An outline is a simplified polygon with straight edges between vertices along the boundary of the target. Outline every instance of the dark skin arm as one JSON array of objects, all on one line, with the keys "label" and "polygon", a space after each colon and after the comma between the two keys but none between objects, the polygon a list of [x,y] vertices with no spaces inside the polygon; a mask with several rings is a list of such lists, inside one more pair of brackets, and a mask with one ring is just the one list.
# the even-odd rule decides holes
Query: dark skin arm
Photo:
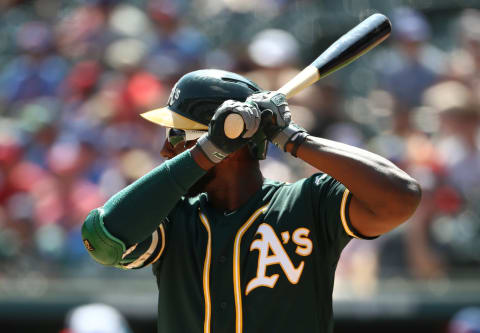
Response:
[{"label": "dark skin arm", "polygon": [[[312,166],[330,175],[345,185],[353,195],[349,209],[349,216],[352,224],[363,236],[376,236],[388,232],[408,219],[413,213],[419,204],[421,196],[421,190],[419,184],[407,174],[385,158],[365,150],[330,140],[309,136],[305,142],[300,146],[297,152],[298,157]],[[294,145],[289,143],[286,148],[289,153]]]},{"label": "dark skin arm", "polygon": [[202,169],[207,170],[211,169],[211,168],[216,165],[208,159],[198,146],[194,146],[190,151],[193,159]]},{"label": "dark skin arm", "polygon": [[[385,158],[362,149],[326,139],[309,136],[305,142],[300,146],[297,152],[298,157],[312,166],[330,175],[345,185],[353,195],[349,209],[349,217],[354,227],[364,236],[376,236],[388,232],[407,220],[417,208],[421,197],[421,190],[417,182],[407,174]],[[215,165],[195,146],[191,151],[193,159],[206,171]],[[289,153],[294,145],[289,143],[286,148]]]}]

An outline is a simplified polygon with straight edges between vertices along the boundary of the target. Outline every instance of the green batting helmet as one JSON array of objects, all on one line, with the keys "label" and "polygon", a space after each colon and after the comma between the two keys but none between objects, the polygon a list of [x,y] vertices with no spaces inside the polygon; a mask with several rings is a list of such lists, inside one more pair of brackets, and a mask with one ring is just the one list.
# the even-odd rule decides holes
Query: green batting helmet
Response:
[{"label": "green batting helmet", "polygon": [[[216,110],[223,102],[230,99],[240,101],[245,101],[247,97],[262,90],[259,86],[252,81],[240,75],[227,71],[211,69],[192,71],[179,79],[172,89],[166,106],[161,108],[143,113],[141,116],[150,121],[166,127],[188,130],[208,130],[208,125]],[[267,143],[265,135],[260,131],[249,141],[249,147],[252,155],[258,159],[264,159],[266,155]]]}]

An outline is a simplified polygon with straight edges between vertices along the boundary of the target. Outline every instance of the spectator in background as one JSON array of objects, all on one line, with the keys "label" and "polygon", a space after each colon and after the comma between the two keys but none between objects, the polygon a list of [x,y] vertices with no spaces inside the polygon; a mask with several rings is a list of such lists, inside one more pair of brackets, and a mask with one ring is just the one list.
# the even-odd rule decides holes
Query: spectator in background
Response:
[{"label": "spectator in background", "polygon": [[67,68],[67,64],[64,59],[60,57],[55,53],[54,46],[54,39],[50,27],[44,23],[36,21],[24,23],[18,30],[16,36],[16,43],[21,55],[11,60],[3,69],[0,73],[0,98],[4,100],[8,105],[16,102],[30,100],[42,96],[55,96],[59,86],[66,74]]},{"label": "spectator in background", "polygon": [[[332,78],[326,78],[320,82],[306,89],[292,98],[292,104],[303,107],[310,111],[311,115],[304,120],[296,121],[310,131],[313,135],[349,144],[354,146],[361,147],[374,133],[372,128],[365,124],[361,124],[352,120],[350,116],[345,110],[345,97],[339,82]],[[294,114],[294,119],[298,116]],[[304,111],[300,116],[303,116]]]},{"label": "spectator in background", "polygon": [[59,333],[132,333],[132,332],[124,316],[116,309],[108,305],[100,303],[92,303],[79,306],[74,308],[67,314],[66,321],[66,328]]},{"label": "spectator in background", "polygon": [[292,34],[284,30],[278,29],[267,29],[259,32],[253,36],[248,46],[248,56],[252,70],[244,74],[249,78],[258,84],[263,89],[274,91],[279,88],[290,79],[298,73],[299,47],[299,43]]},{"label": "spectator in background", "polygon": [[457,40],[460,41],[459,45],[450,54],[448,75],[452,78],[461,81],[470,86],[476,91],[480,91],[480,10],[476,9],[466,9],[461,14],[458,20],[458,25]]},{"label": "spectator in background", "polygon": [[403,137],[412,132],[412,109],[421,105],[423,92],[442,77],[445,66],[445,57],[441,51],[436,48],[429,42],[431,35],[431,29],[427,19],[419,12],[409,7],[401,7],[394,10],[392,15],[393,35],[393,48],[386,54],[379,54],[377,68],[379,75],[379,88],[388,92],[394,98],[394,105],[392,119],[392,126],[396,133]]},{"label": "spectator in background", "polygon": [[[393,28],[393,47],[384,54],[377,55],[380,60],[376,64],[378,73],[379,89],[370,95],[371,105],[380,104],[388,104],[387,112],[389,116],[390,125],[388,130],[378,134],[369,144],[396,163],[416,175],[426,192],[437,183],[443,171],[438,152],[429,136],[421,130],[413,120],[419,113],[417,108],[421,107],[424,91],[442,79],[445,66],[445,55],[430,43],[431,27],[423,14],[412,8],[402,7],[395,9],[391,16]],[[412,275],[421,278],[440,277],[443,270],[439,257],[428,245],[425,237],[423,241],[417,239],[428,235],[415,229],[429,230],[427,222],[412,222],[404,229],[400,229],[389,237],[380,240],[379,257],[381,270],[380,274],[385,277]],[[421,214],[430,215],[436,208],[428,195],[422,199],[423,205],[412,218],[425,221]]]},{"label": "spectator in background", "polygon": [[184,73],[196,69],[201,68],[205,60],[205,56],[210,46],[209,40],[202,32],[190,25],[182,19],[182,15],[187,5],[185,1],[171,0],[162,1],[158,0],[148,0],[146,8],[151,19],[154,29],[156,38],[150,49],[149,56],[146,66],[151,73],[155,73],[156,76],[172,84],[177,81],[179,73]]},{"label": "spectator in background", "polygon": [[450,321],[448,329],[448,333],[480,333],[480,307],[468,307],[463,309],[462,309],[456,313]]},{"label": "spectator in background", "polygon": [[458,81],[444,81],[433,86],[424,93],[424,104],[434,109],[438,114],[440,122],[440,129],[433,139],[437,162],[430,165],[429,176],[430,182],[425,182],[423,200],[414,218],[414,222],[410,223],[406,237],[407,252],[411,270],[414,276],[422,278],[431,278],[455,273],[454,268],[462,268],[475,267],[480,261],[480,247],[476,240],[480,234],[480,210],[477,205],[480,198],[480,152],[477,140],[480,121],[480,111],[477,98],[469,87]]},{"label": "spectator in background", "polygon": [[403,104],[403,108],[408,109],[421,104],[421,98],[424,90],[433,84],[440,76],[444,67],[444,54],[428,42],[431,35],[431,29],[429,23],[421,13],[411,8],[402,7],[395,9],[392,16],[393,34],[394,49],[388,57],[382,57],[384,61],[379,69],[380,71],[380,88],[384,89],[389,92],[398,100]]}]

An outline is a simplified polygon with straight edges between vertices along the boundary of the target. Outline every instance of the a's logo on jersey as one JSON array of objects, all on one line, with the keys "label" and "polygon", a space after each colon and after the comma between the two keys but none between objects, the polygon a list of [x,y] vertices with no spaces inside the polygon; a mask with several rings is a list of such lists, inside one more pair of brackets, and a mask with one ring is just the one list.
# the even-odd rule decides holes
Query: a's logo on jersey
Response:
[{"label": "a's logo on jersey", "polygon": [[[259,254],[258,261],[257,273],[256,277],[249,281],[246,287],[245,294],[247,295],[254,289],[261,286],[272,288],[274,287],[279,277],[279,274],[266,275],[267,267],[273,265],[280,265],[290,283],[294,284],[298,283],[304,268],[304,261],[301,261],[299,265],[295,267],[276,234],[273,228],[268,224],[262,223],[259,227],[256,234],[260,234],[261,238],[254,240],[250,247],[250,251],[258,250]],[[292,233],[291,240],[297,245],[295,253],[301,256],[307,256],[311,254],[313,247],[312,241],[308,237],[310,231],[305,228],[298,228]],[[290,233],[286,231],[281,234],[283,244],[287,244],[290,240]]]}]

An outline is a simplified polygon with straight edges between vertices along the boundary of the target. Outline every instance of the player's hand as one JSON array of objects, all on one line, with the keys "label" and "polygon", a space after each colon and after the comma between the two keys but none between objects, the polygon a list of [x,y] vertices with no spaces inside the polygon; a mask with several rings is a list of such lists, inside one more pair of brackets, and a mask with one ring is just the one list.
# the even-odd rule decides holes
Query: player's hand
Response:
[{"label": "player's hand", "polygon": [[268,139],[278,147],[284,151],[286,151],[286,147],[289,142],[294,142],[294,149],[291,154],[296,157],[296,152],[299,146],[306,138],[309,134],[303,128],[291,121],[291,115],[285,95],[275,91],[271,92],[267,91],[251,95],[246,102],[258,105],[261,112],[262,122],[261,127]]},{"label": "player's hand", "polygon": [[[256,105],[248,103],[231,100],[227,100],[222,105],[218,107],[214,115],[209,124],[208,134],[201,137],[198,141],[198,145],[209,159],[214,163],[218,163],[222,160],[229,154],[237,150],[247,143],[250,138],[259,130],[261,121],[260,112]],[[233,139],[226,136],[225,131],[225,119],[232,114],[237,114],[241,116],[244,124],[244,128],[240,136]]]},{"label": "player's hand", "polygon": [[285,128],[290,124],[291,119],[291,115],[285,95],[274,91],[266,91],[264,92],[254,94],[248,97],[246,102],[257,105],[261,112],[262,122],[261,126],[266,136],[270,141],[280,133]]}]

